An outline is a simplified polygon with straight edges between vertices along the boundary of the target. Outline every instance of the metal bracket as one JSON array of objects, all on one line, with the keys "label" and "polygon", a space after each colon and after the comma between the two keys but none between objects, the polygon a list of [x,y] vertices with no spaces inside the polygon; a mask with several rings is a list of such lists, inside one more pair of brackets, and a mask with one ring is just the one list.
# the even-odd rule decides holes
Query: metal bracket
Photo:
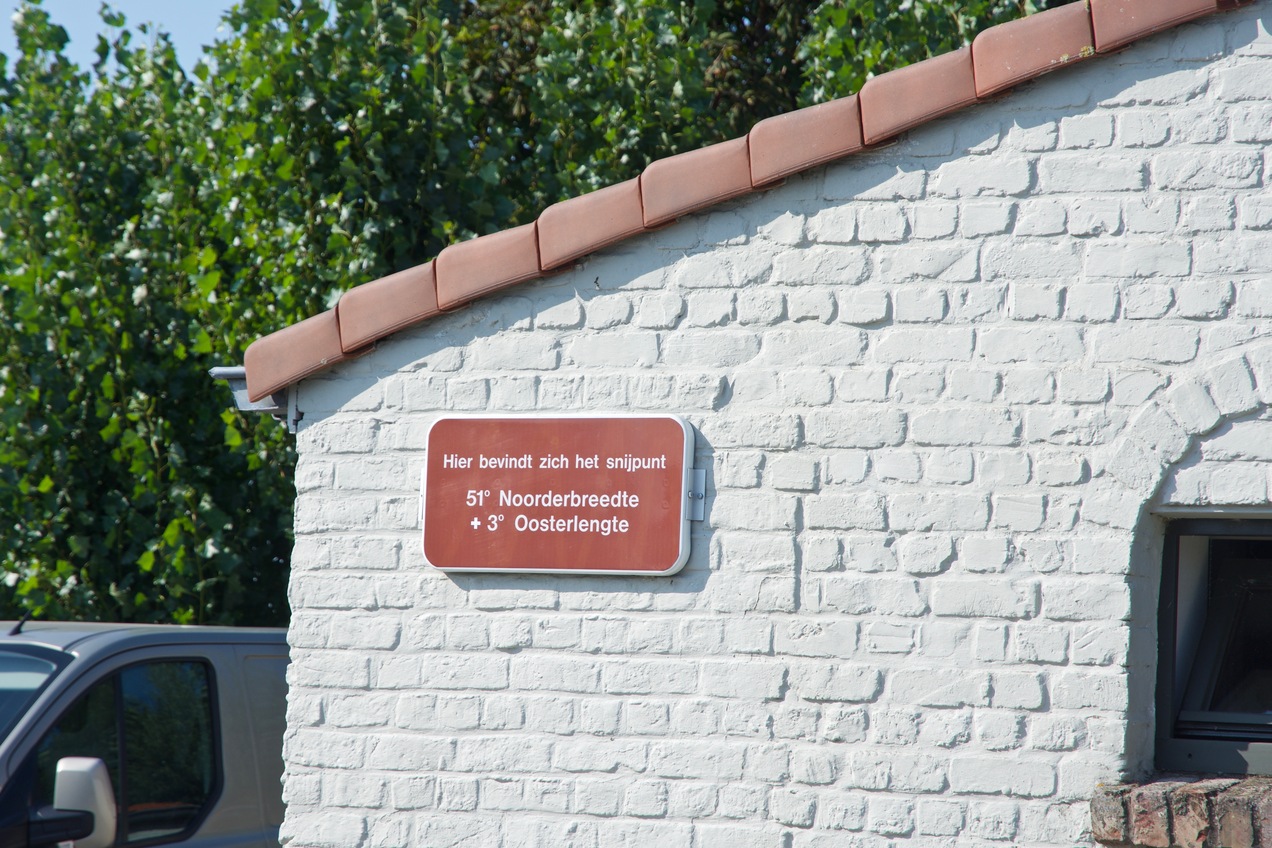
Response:
[{"label": "metal bracket", "polygon": [[690,489],[688,493],[691,521],[703,521],[705,517],[706,475],[706,469],[692,469]]},{"label": "metal bracket", "polygon": [[292,434],[297,433],[298,423],[303,417],[303,412],[299,409],[298,402],[298,392],[294,385],[287,390],[287,408],[286,423],[288,432]]},{"label": "metal bracket", "polygon": [[261,400],[253,402],[248,397],[245,367],[239,366],[210,368],[209,374],[213,379],[227,382],[232,392],[236,408],[243,412],[269,414],[279,420],[285,421],[289,433],[296,434],[298,422],[304,417],[298,406],[297,392],[292,386]]}]

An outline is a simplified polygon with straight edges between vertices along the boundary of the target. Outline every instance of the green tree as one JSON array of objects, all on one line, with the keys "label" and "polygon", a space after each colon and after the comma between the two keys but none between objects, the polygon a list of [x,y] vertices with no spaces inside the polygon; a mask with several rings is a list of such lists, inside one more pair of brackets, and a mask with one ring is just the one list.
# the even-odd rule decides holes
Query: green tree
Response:
[{"label": "green tree", "polygon": [[20,54],[0,90],[0,346],[0,560],[9,592],[0,597],[0,610],[11,615],[21,606],[46,616],[145,620],[278,622],[286,619],[282,602],[289,543],[283,532],[290,515],[286,443],[270,422],[242,421],[204,374],[209,365],[243,343],[236,328],[216,321],[208,305],[225,304],[219,258],[204,236],[214,204],[202,196],[206,188],[189,155],[196,125],[191,88],[162,36],[153,48],[134,49],[120,17],[106,16],[114,39],[99,45],[99,56],[115,60],[83,73],[63,56],[67,36],[40,7],[27,7],[15,25]]}]

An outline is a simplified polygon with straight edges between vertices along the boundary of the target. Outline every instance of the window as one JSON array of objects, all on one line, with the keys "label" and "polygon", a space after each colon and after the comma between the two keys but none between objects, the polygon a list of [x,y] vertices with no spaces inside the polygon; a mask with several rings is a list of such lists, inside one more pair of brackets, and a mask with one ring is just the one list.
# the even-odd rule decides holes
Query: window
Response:
[{"label": "window", "polygon": [[35,808],[51,805],[57,760],[69,756],[99,757],[107,764],[120,813],[117,844],[157,843],[176,838],[197,826],[215,797],[217,770],[213,732],[212,693],[209,667],[194,661],[166,661],[133,665],[100,682],[78,699],[39,743],[34,755],[36,768]]},{"label": "window", "polygon": [[0,650],[0,741],[9,732],[50,679],[68,659],[65,655],[26,647],[16,648],[9,646]]},{"label": "window", "polygon": [[1159,769],[1219,773],[1272,774],[1272,614],[1272,521],[1200,520],[1172,521],[1166,536],[1159,618],[1159,648],[1157,765]]}]

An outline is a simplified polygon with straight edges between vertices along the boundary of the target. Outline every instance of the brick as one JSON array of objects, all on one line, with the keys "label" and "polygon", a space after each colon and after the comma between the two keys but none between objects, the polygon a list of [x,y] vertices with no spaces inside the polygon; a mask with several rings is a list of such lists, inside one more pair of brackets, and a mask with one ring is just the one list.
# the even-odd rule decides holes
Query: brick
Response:
[{"label": "brick", "polygon": [[905,437],[906,420],[904,414],[893,405],[871,404],[853,404],[847,407],[839,406],[832,409],[812,411],[803,416],[805,437],[810,444],[826,447],[847,448],[875,448],[900,444]]},{"label": "brick", "polygon": [[963,530],[968,531],[985,529],[988,524],[988,504],[982,495],[955,493],[938,495],[934,494],[904,493],[892,495],[887,502],[888,527],[900,531]]},{"label": "brick", "polygon": [[1199,154],[1195,152],[1161,153],[1152,161],[1153,182],[1161,189],[1190,191],[1216,189],[1234,189],[1258,186],[1261,178],[1262,158],[1254,151],[1231,150]]},{"label": "brick", "polygon": [[966,329],[910,329],[892,329],[870,345],[870,351],[876,361],[883,362],[939,361],[965,361],[970,358],[973,347],[973,333]]},{"label": "brick", "polygon": [[648,367],[657,362],[659,357],[659,337],[653,333],[625,333],[621,339],[609,334],[580,335],[574,338],[565,349],[565,357],[572,364],[579,366],[604,367]]},{"label": "brick", "polygon": [[863,243],[893,243],[902,241],[908,235],[909,223],[901,209],[894,204],[866,206],[859,210],[857,221],[857,239]]},{"label": "brick", "polygon": [[1042,585],[1042,616],[1055,621],[1091,620],[1100,621],[1115,621],[1129,619],[1131,612],[1130,588],[1124,583],[1098,582],[1090,580],[1078,580],[1070,576],[1045,579]]},{"label": "brick", "polygon": [[1054,244],[1037,245],[1023,240],[1013,240],[1002,242],[990,239],[986,241],[981,254],[981,267],[985,281],[1004,279],[1011,281],[1020,279],[1043,280],[1051,279],[1072,280],[1083,275],[1083,263],[1078,245],[1065,242]]},{"label": "brick", "polygon": [[1006,202],[970,202],[963,205],[960,214],[960,229],[963,236],[969,239],[976,239],[991,235],[1008,233],[1012,229],[1015,210],[1015,204]]},{"label": "brick", "polygon": [[1187,243],[1160,243],[1115,239],[1090,243],[1087,247],[1083,271],[1090,277],[1141,278],[1182,277],[1189,274],[1192,268],[1191,254]]},{"label": "brick", "polygon": [[924,799],[917,803],[916,817],[917,833],[929,836],[955,836],[961,832],[965,823],[965,809],[963,804],[957,801]]},{"label": "brick", "polygon": [[960,579],[946,578],[932,588],[932,610],[936,615],[1012,619],[1030,618],[1038,613],[1038,585],[1032,581],[1009,581],[1001,579]]},{"label": "brick", "polygon": [[863,282],[868,270],[867,254],[858,247],[814,247],[809,249],[784,251],[774,260],[771,282],[799,285],[845,286]]},{"label": "brick", "polygon": [[881,289],[854,288],[836,293],[838,321],[848,324],[868,325],[877,323],[886,319],[890,310],[890,299],[887,292]]},{"label": "brick", "polygon": [[891,798],[886,797],[873,799],[869,802],[867,829],[880,835],[905,837],[911,834],[914,828],[914,802],[904,798]]},{"label": "brick", "polygon": [[842,576],[826,576],[821,583],[823,608],[850,614],[874,613],[884,615],[912,617],[924,614],[928,609],[926,601],[917,581],[885,575],[865,575],[850,574]]},{"label": "brick", "polygon": [[810,827],[813,823],[816,812],[816,798],[812,793],[793,789],[778,789],[769,795],[769,812],[771,818],[783,825],[804,828]]},{"label": "brick", "polygon": [[1174,417],[1185,430],[1191,434],[1199,434],[1209,431],[1220,421],[1221,414],[1210,395],[1201,386],[1191,382],[1184,382],[1172,388],[1165,397],[1167,411]]},{"label": "brick", "polygon": [[1036,760],[1008,760],[1004,758],[982,758],[956,755],[950,762],[950,784],[952,792],[959,794],[1009,795],[1030,798],[1048,797],[1054,793],[1056,786],[1055,768],[1048,762]]},{"label": "brick", "polygon": [[998,157],[967,157],[946,162],[935,171],[930,190],[932,195],[948,197],[973,197],[986,195],[1005,196],[1019,196],[1028,193],[1034,182],[1032,161],[1025,159],[1011,159],[1004,162]]},{"label": "brick", "polygon": [[1265,777],[1245,780],[1220,791],[1215,801],[1215,821],[1217,830],[1218,844],[1232,848],[1255,848],[1258,844],[1258,826],[1264,824],[1265,819],[1259,814],[1260,808],[1266,810],[1267,804],[1263,801],[1267,796],[1269,782]]},{"label": "brick", "polygon": [[1069,672],[1052,677],[1052,703],[1059,709],[1089,709],[1114,711],[1125,710],[1127,705],[1127,686],[1125,678],[1119,675],[1078,672]]},{"label": "brick", "polygon": [[777,653],[784,656],[823,657],[839,657],[851,655],[857,646],[857,622],[848,620],[810,620],[806,621],[792,621],[775,629],[774,648]]},{"label": "brick", "polygon": [[1241,415],[1254,410],[1259,406],[1259,400],[1255,388],[1253,375],[1246,360],[1242,358],[1227,361],[1211,369],[1207,374],[1207,392],[1214,400],[1219,411],[1226,416]]},{"label": "brick", "polygon": [[1081,358],[1085,351],[1081,331],[1075,327],[1044,328],[1040,327],[1012,328],[992,328],[981,331],[977,338],[977,353],[988,361],[995,364],[1018,362],[1071,362]]},{"label": "brick", "polygon": [[1141,326],[1120,326],[1096,329],[1092,345],[1096,362],[1104,363],[1142,361],[1169,364],[1189,363],[1196,357],[1200,343],[1198,330],[1188,326],[1145,327]]},{"label": "brick", "polygon": [[1084,154],[1055,154],[1042,159],[1038,167],[1038,189],[1045,193],[1076,193],[1085,195],[1113,191],[1140,191],[1147,186],[1147,167],[1138,157]]},{"label": "brick", "polygon": [[1169,799],[1172,839],[1181,848],[1206,848],[1213,843],[1210,838],[1215,811],[1215,795],[1238,782],[1231,779],[1200,780],[1171,792]]},{"label": "brick", "polygon": [[1166,782],[1158,782],[1132,788],[1127,801],[1128,810],[1129,836],[1136,845],[1142,845],[1146,848],[1169,848],[1172,844],[1169,818],[1168,795],[1171,789],[1182,784]]},{"label": "brick", "polygon": [[913,703],[921,706],[938,707],[989,706],[990,694],[989,675],[982,673],[969,673],[963,670],[943,669],[905,669],[892,673],[890,683],[890,693],[892,698],[903,703]]},{"label": "brick", "polygon": [[910,422],[910,437],[916,444],[939,446],[999,445],[1013,445],[1019,442],[1020,423],[1007,409],[965,407],[945,408],[913,415]]},{"label": "brick", "polygon": [[879,530],[885,529],[886,523],[883,500],[877,495],[869,492],[857,495],[839,495],[823,494],[807,498],[804,503],[806,525],[812,529]]},{"label": "brick", "polygon": [[792,664],[790,675],[791,691],[799,697],[811,702],[830,702],[853,703],[868,702],[874,700],[881,690],[882,684],[879,672],[871,668],[850,666],[842,664],[830,665],[803,663]]},{"label": "brick", "polygon": [[1010,709],[1038,710],[1048,705],[1044,675],[1033,673],[994,672],[991,676],[991,703],[994,707]]}]

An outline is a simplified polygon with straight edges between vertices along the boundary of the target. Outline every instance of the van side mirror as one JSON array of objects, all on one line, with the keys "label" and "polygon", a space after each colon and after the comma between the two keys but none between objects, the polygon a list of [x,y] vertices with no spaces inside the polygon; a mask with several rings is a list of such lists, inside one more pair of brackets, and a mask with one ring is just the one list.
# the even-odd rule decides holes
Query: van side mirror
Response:
[{"label": "van side mirror", "polygon": [[30,845],[36,846],[72,842],[75,848],[109,848],[115,841],[117,818],[116,803],[107,768],[101,758],[67,757],[57,761],[53,807],[40,810],[30,821],[28,834]]}]

